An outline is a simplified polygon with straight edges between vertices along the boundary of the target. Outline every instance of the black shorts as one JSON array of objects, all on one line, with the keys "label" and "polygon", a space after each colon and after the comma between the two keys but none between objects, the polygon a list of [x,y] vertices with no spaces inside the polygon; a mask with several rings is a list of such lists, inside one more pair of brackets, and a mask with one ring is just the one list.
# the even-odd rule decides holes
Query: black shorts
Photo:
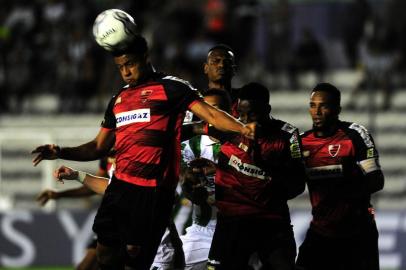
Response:
[{"label": "black shorts", "polygon": [[321,235],[310,228],[307,232],[305,239],[300,247],[296,264],[299,270],[323,270],[327,269],[332,270],[344,269],[349,270],[379,270],[378,234],[375,221],[371,220],[365,226],[360,234],[345,238],[334,238]]},{"label": "black shorts", "polygon": [[87,245],[87,249],[96,249],[97,245],[97,237],[94,235],[90,241],[89,241]]},{"label": "black shorts", "polygon": [[293,270],[295,266],[296,247],[292,227],[288,222],[284,222],[267,219],[247,218],[240,219],[232,218],[227,218],[219,216],[217,222],[212,244],[209,255],[209,264],[208,269],[219,270],[228,269],[238,270],[247,269],[248,262],[251,255],[256,252],[264,267],[260,269],[270,269]]},{"label": "black shorts", "polygon": [[98,242],[106,246],[113,247],[124,247],[127,245],[141,246],[140,254],[136,257],[145,264],[152,263],[155,254],[165,230],[169,223],[174,200],[174,191],[169,189],[138,186],[123,181],[113,178],[107,189],[95,218],[93,227],[93,231],[97,234]]}]

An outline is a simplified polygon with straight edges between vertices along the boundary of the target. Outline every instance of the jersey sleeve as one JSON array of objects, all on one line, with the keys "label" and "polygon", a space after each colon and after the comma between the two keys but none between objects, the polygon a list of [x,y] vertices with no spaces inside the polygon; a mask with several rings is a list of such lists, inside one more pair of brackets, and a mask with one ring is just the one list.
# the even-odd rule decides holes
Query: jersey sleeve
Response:
[{"label": "jersey sleeve", "polygon": [[305,187],[305,183],[307,179],[304,164],[302,157],[301,144],[301,140],[298,129],[290,124],[286,123],[282,128],[283,132],[284,147],[281,156],[281,166],[276,176],[280,178],[282,183],[281,184],[286,195],[288,199],[292,199],[303,192]]},{"label": "jersey sleeve", "polygon": [[355,160],[362,171],[365,174],[378,170],[380,170],[379,155],[377,150],[373,139],[366,128],[361,125],[353,123],[349,127],[349,135],[353,143],[354,148],[355,152]]},{"label": "jersey sleeve", "polygon": [[110,101],[104,115],[104,118],[101,124],[101,127],[104,128],[108,129],[112,129],[116,128],[116,118],[115,118],[113,110],[114,106],[117,96],[114,96]]},{"label": "jersey sleeve", "polygon": [[180,111],[185,111],[189,109],[196,102],[203,99],[202,98],[196,89],[191,86],[188,82],[175,77],[168,76],[163,78],[164,83],[169,104],[173,105],[173,107],[177,107]]}]

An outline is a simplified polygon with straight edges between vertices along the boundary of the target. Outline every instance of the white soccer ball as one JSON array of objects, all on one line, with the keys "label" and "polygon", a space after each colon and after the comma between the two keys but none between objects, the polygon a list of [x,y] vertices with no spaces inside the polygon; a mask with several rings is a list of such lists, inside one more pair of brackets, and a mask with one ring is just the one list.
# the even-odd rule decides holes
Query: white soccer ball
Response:
[{"label": "white soccer ball", "polygon": [[125,12],[119,9],[109,9],[102,12],[97,16],[93,25],[93,35],[96,41],[100,46],[109,51],[119,50],[120,49],[137,34],[137,26],[132,16]]}]

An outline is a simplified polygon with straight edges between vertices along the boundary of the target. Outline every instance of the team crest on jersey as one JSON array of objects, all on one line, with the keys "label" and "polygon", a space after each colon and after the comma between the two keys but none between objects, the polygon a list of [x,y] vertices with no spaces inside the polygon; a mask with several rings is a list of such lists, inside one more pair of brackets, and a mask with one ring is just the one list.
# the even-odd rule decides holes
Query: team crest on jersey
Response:
[{"label": "team crest on jersey", "polygon": [[141,91],[140,97],[142,102],[145,103],[147,101],[148,101],[149,96],[152,94],[153,90],[149,89],[145,89]]},{"label": "team crest on jersey", "polygon": [[150,122],[151,120],[151,116],[149,107],[145,109],[140,109],[124,112],[119,113],[115,115],[116,117],[116,126],[118,127],[138,122]]},{"label": "team crest on jersey", "polygon": [[328,153],[329,151],[330,156],[335,157],[336,157],[339,152],[339,151],[341,147],[341,145],[339,144],[332,144],[334,145],[329,145],[328,148]]}]

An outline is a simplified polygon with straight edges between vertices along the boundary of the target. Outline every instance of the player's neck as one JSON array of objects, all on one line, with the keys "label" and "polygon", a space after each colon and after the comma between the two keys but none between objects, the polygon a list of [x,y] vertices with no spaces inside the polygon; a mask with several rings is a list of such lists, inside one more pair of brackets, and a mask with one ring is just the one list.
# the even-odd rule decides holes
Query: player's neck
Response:
[{"label": "player's neck", "polygon": [[335,134],[338,128],[338,124],[339,122],[338,120],[336,121],[330,125],[327,126],[320,129],[314,129],[314,135],[317,137],[329,137]]},{"label": "player's neck", "polygon": [[231,81],[223,82],[225,81],[209,81],[208,86],[209,89],[217,89],[224,90],[228,92],[231,92]]}]

